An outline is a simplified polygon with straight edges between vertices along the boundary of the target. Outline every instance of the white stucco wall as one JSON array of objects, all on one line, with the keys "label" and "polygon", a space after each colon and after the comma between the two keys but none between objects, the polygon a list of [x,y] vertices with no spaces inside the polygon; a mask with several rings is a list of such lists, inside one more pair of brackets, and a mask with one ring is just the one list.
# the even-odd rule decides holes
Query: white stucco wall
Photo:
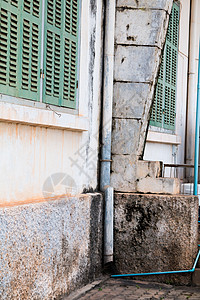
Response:
[{"label": "white stucco wall", "polygon": [[[0,102],[1,107],[0,118],[0,147],[1,151],[0,164],[1,175],[0,176],[0,201],[1,205],[10,204],[14,202],[33,201],[37,201],[43,199],[43,185],[46,179],[53,174],[58,173],[63,173],[69,175],[66,179],[65,186],[73,186],[76,193],[80,193],[85,189],[95,189],[97,185],[97,176],[98,146],[98,136],[100,112],[101,65],[102,37],[102,21],[103,13],[101,0],[99,0],[94,3],[89,0],[85,0],[82,6],[81,17],[80,58],[79,99],[78,109],[75,113],[69,110],[52,107],[62,116],[59,116],[46,108],[44,104],[38,104],[34,102],[15,99],[1,95]],[[57,188],[56,195],[64,194],[65,189],[61,183]],[[81,149],[81,153],[77,152]]]}]

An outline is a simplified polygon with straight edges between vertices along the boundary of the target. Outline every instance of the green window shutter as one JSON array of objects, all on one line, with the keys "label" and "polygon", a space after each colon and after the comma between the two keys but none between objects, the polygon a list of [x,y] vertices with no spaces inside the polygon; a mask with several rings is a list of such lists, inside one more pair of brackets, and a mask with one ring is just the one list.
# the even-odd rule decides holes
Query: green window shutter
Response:
[{"label": "green window shutter", "polygon": [[78,48],[78,32],[79,10],[79,0],[46,0],[46,6],[47,8],[45,18],[45,41],[44,64],[44,85],[43,96],[44,102],[51,104],[72,108],[76,108],[76,93],[77,89],[76,85],[77,79],[77,70]]},{"label": "green window shutter", "polygon": [[162,127],[163,109],[163,102],[164,84],[164,61],[162,60],[160,68],[158,80],[156,89],[155,96],[153,103],[151,118],[150,124],[153,126]]},{"label": "green window shutter", "polygon": [[41,30],[40,26],[41,22],[40,4],[39,0],[32,1],[28,0],[9,0],[7,1],[1,0],[0,17],[0,37],[1,35],[0,44],[0,90],[3,94],[34,100],[39,100],[40,78],[40,56],[41,58],[40,50]]},{"label": "green window shutter", "polygon": [[18,12],[19,8],[19,2],[15,1],[1,1],[0,10],[0,92],[9,95],[18,96],[19,88],[19,69],[18,65],[19,57],[19,50],[20,20],[20,16]]},{"label": "green window shutter", "polygon": [[161,127],[166,129],[175,130],[176,105],[176,90],[177,68],[178,45],[179,27],[179,5],[175,2],[174,2],[171,15],[170,16],[165,46],[162,59],[161,66],[155,93],[150,121],[150,125]]},{"label": "green window shutter", "polygon": [[41,9],[40,5],[41,1],[39,0],[24,0],[22,5],[22,31],[21,42],[22,48],[21,53],[22,57],[21,64],[22,71],[21,82],[21,90],[20,95],[25,98],[39,100],[40,84],[40,61],[41,55],[40,51],[41,45],[41,17],[40,15]]}]

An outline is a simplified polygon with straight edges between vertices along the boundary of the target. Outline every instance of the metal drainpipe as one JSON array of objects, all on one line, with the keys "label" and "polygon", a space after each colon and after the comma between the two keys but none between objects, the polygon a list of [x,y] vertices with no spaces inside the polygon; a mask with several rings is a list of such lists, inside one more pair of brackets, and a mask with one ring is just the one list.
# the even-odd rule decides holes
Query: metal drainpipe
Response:
[{"label": "metal drainpipe", "polygon": [[199,153],[199,134],[200,116],[200,102],[199,104],[200,98],[200,41],[199,43],[199,55],[198,72],[198,79],[197,92],[197,96],[196,113],[196,123],[195,140],[195,151],[194,168],[194,195],[197,195],[198,189],[198,171]]},{"label": "metal drainpipe", "polygon": [[191,0],[190,3],[191,11],[190,22],[189,55],[188,79],[188,81],[187,102],[186,121],[186,134],[185,145],[186,149],[185,154],[185,163],[190,164],[192,164],[194,152],[193,153],[194,145],[195,126],[194,121],[194,115],[196,115],[196,98],[195,94],[196,88],[196,44],[197,40],[198,8],[198,0]]},{"label": "metal drainpipe", "polygon": [[110,177],[111,155],[111,142],[112,120],[112,113],[113,91],[113,82],[114,60],[114,41],[115,19],[115,0],[105,0],[105,24],[104,47],[104,64],[103,85],[103,89],[102,122],[102,140],[101,159],[100,182],[100,190],[105,192],[105,206],[104,229],[104,264],[108,263],[113,261],[113,189],[110,185]]}]

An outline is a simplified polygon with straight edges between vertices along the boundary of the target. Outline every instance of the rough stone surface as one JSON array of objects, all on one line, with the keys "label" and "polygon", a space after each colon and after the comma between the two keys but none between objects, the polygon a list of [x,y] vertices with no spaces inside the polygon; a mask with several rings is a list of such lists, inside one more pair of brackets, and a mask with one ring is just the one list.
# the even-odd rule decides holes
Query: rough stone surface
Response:
[{"label": "rough stone surface", "polygon": [[[115,193],[114,228],[114,250],[116,269],[119,274],[150,272],[191,269],[193,265],[197,252],[198,222],[198,198],[195,196],[146,195],[125,193]],[[168,281],[181,284],[187,284],[191,283],[191,274],[185,275],[177,274],[179,275],[160,275],[155,278],[150,276],[147,280]]]},{"label": "rough stone surface", "polygon": [[112,142],[112,154],[126,154],[124,155],[130,154],[137,153],[138,142],[139,134],[139,130],[141,126],[141,122],[137,120],[133,119],[113,119],[113,123]]},{"label": "rough stone surface", "polygon": [[118,45],[117,44],[115,54],[115,64],[114,77],[115,81],[143,82],[141,83],[148,82],[146,83],[154,82],[158,69],[161,54],[161,50],[156,47],[131,46],[126,46]]},{"label": "rough stone surface", "polygon": [[156,10],[126,9],[118,9],[116,16],[116,32],[115,30],[116,42],[117,44],[138,45],[148,45],[156,46],[162,49],[163,45],[164,37],[163,37],[165,30],[158,31],[158,27],[160,26],[166,29],[168,22],[168,15],[166,11],[162,10]]},{"label": "rough stone surface", "polygon": [[162,176],[162,163],[159,161],[140,161],[140,159],[137,163],[137,179],[140,178],[147,178],[149,177],[158,178]]},{"label": "rough stone surface", "polygon": [[117,0],[117,7],[124,7],[140,9],[159,9],[168,11],[170,14],[172,1],[170,0],[133,0]]},{"label": "rough stone surface", "polygon": [[136,181],[134,180],[136,176],[136,163],[137,159],[135,155],[113,155],[112,158],[111,179],[111,186],[113,186],[115,191],[136,191]]},{"label": "rough stone surface", "polygon": [[[152,103],[156,81],[160,63],[162,50],[165,40],[169,18],[169,14],[171,10],[173,2],[172,0],[154,0],[150,1],[144,0],[117,0],[116,17],[115,44],[114,79],[113,125],[112,144],[112,155],[125,155],[134,156],[138,159],[142,159],[150,114],[150,110]],[[114,182],[114,187],[123,191],[136,191],[136,186],[134,182],[137,180],[136,172],[130,169],[130,160],[122,157],[124,170],[121,177],[116,169],[116,158],[114,160],[112,168],[111,181]],[[130,181],[129,171],[136,175]]]},{"label": "rough stone surface", "polygon": [[142,119],[142,118],[144,111],[144,105],[145,107],[147,101],[149,100],[148,97],[151,92],[152,86],[151,84],[139,83],[126,83],[116,82],[114,85],[113,113],[113,117],[116,118],[123,118],[127,119],[129,118]]},{"label": "rough stone surface", "polygon": [[144,178],[138,178],[137,181],[137,186],[136,188],[137,192],[142,193],[146,193],[165,194],[179,194],[180,192],[180,180],[177,178],[159,178],[148,177]]},{"label": "rough stone surface", "polygon": [[0,234],[1,245],[0,268],[0,299],[4,300],[11,299],[35,299],[42,300],[57,299],[59,296],[70,292],[91,280],[101,272],[102,250],[102,226],[103,204],[102,196],[99,194],[82,195],[78,198],[64,198],[54,201],[4,208],[0,210],[0,225],[1,229]]},{"label": "rough stone surface", "polygon": [[[157,178],[161,177],[162,169],[162,163],[154,161],[142,161],[138,160],[136,155],[132,154],[132,155],[112,155],[111,181],[111,185],[114,187],[115,191],[134,192],[138,191],[137,186],[139,182],[139,187],[143,188],[142,181],[144,179],[150,179],[155,181]],[[158,190],[160,193],[159,186],[159,185]],[[140,183],[141,180],[141,185]],[[162,185],[163,187],[163,182]],[[170,189],[171,191],[171,186]]]}]

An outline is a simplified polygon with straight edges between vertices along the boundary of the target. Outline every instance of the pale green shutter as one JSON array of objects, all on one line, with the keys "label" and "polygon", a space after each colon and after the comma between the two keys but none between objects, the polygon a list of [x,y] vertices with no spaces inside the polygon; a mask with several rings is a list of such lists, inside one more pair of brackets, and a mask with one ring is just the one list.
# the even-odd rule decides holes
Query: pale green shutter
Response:
[{"label": "pale green shutter", "polygon": [[22,73],[21,80],[21,96],[28,99],[32,99],[39,100],[40,88],[40,59],[41,55],[40,51],[41,45],[41,9],[40,5],[41,1],[39,0],[24,0],[22,10],[22,32],[21,41],[22,49],[21,53],[22,57],[21,66]]},{"label": "pale green shutter", "polygon": [[69,108],[76,108],[77,77],[78,51],[78,31],[79,9],[79,0],[46,0],[46,5],[47,7],[45,19],[45,43],[44,66],[44,86],[43,97],[45,102],[51,104],[68,107]]},{"label": "pale green shutter", "polygon": [[19,1],[1,1],[0,12],[0,92],[9,95],[18,96],[19,88],[19,68],[18,64],[19,58],[19,44],[20,24],[19,5]]},{"label": "pale green shutter", "polygon": [[39,100],[40,78],[40,40],[41,30],[40,26],[41,22],[41,12],[39,0],[32,1],[30,0],[9,0],[7,1],[1,0],[0,13],[0,88],[0,92],[4,94],[34,100]]},{"label": "pale green shutter", "polygon": [[166,67],[165,72],[166,76],[165,77],[165,87],[164,108],[164,117],[163,126],[164,128],[174,130],[175,128],[176,106],[176,90],[177,68],[178,51],[179,21],[179,6],[175,3],[174,3],[170,20],[170,27],[169,25],[167,36],[165,48],[166,53],[165,54]]},{"label": "pale green shutter", "polygon": [[158,80],[155,93],[150,122],[150,125],[161,127],[166,129],[175,130],[176,105],[176,89],[177,67],[178,44],[179,22],[179,6],[174,2],[173,6],[169,21],[169,25],[168,27],[166,41],[163,54]]},{"label": "pale green shutter", "polygon": [[154,126],[161,127],[162,127],[163,112],[163,108],[164,88],[164,60],[162,60],[160,68],[158,80],[156,89],[155,96],[153,103],[151,118],[150,124]]}]

